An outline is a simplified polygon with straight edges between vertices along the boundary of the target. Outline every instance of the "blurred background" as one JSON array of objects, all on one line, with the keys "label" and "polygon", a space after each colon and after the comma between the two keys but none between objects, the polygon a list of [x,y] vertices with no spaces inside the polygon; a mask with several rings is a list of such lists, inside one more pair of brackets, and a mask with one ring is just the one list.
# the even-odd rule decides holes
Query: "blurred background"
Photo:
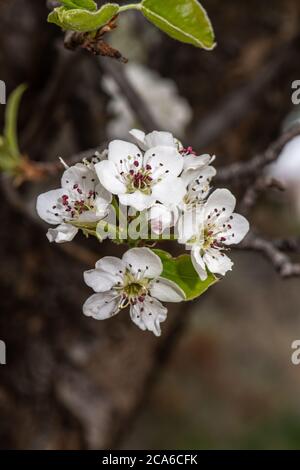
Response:
[{"label": "blurred background", "polygon": [[[234,252],[234,271],[196,302],[171,308],[160,340],[138,330],[125,313],[103,323],[83,317],[80,307],[91,291],[83,285],[82,272],[105,254],[122,254],[122,248],[80,237],[66,246],[50,246],[45,236],[46,227],[35,218],[34,207],[36,195],[57,186],[58,174],[35,185],[27,183],[18,188],[18,199],[5,181],[1,184],[0,225],[0,338],[7,344],[7,365],[0,368],[0,447],[4,449],[257,449],[300,449],[300,368],[291,363],[291,343],[300,337],[300,306],[299,279],[282,281],[271,265],[257,254]],[[29,84],[20,109],[19,132],[22,153],[37,161],[54,162],[60,156],[67,160],[78,152],[100,146],[110,138],[125,138],[132,127],[146,127],[120,88],[133,87],[161,129],[170,130],[199,153],[216,153],[216,167],[247,159],[266,148],[280,133],[286,118],[295,108],[291,101],[291,83],[300,78],[300,5],[298,0],[246,1],[202,0],[215,29],[218,46],[213,52],[207,52],[176,42],[159,32],[134,11],[121,16],[118,29],[109,35],[109,42],[130,60],[127,65],[63,49],[63,32],[46,22],[51,2],[39,0],[0,0],[0,79],[5,81],[8,94],[21,83]],[[270,191],[263,195],[249,217],[251,224],[263,233],[275,237],[300,236],[300,165],[293,165],[291,181],[284,170],[286,190],[283,194]],[[237,183],[231,188],[238,197],[244,191]],[[0,105],[0,124],[2,130],[5,106]]]}]

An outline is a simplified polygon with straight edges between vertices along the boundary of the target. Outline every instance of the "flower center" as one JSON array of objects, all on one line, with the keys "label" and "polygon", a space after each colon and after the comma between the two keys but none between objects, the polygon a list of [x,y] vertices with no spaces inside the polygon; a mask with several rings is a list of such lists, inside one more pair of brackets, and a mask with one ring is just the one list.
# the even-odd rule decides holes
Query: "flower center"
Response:
[{"label": "flower center", "polygon": [[150,280],[146,278],[141,278],[139,279],[130,272],[128,270],[125,274],[123,284],[114,288],[121,293],[121,298],[119,307],[124,308],[129,305],[133,305],[139,302],[143,302],[149,290],[149,286]]},{"label": "flower center", "polygon": [[129,172],[125,175],[125,179],[128,193],[132,193],[138,190],[146,194],[151,194],[151,188],[153,180],[151,173],[152,168],[149,164],[144,167],[138,167],[139,163],[137,161],[133,163],[136,168],[131,168]]},{"label": "flower center", "polygon": [[191,146],[187,146],[189,147],[183,148],[181,149],[180,152],[183,156],[192,155],[196,156],[196,153]]},{"label": "flower center", "polygon": [[80,187],[78,184],[74,184],[73,189],[74,194],[74,198],[67,194],[62,195],[61,199],[62,209],[70,218],[75,219],[79,217],[82,213],[94,210],[94,201],[97,195],[95,191],[91,190],[86,194]]}]

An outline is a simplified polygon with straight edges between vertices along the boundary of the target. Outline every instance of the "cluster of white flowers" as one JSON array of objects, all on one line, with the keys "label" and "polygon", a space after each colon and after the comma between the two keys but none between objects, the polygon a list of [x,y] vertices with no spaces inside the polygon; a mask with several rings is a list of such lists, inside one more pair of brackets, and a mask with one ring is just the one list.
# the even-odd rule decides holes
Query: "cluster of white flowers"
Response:
[{"label": "cluster of white flowers", "polygon": [[[211,181],[217,172],[211,164],[215,158],[208,155],[196,155],[191,147],[185,148],[171,133],[155,131],[147,135],[142,131],[134,129],[130,132],[135,143],[118,140],[112,141],[105,152],[96,161],[80,163],[65,170],[62,179],[61,188],[38,196],[37,211],[42,219],[57,226],[48,230],[48,239],[59,243],[72,240],[80,228],[90,234],[106,216],[117,205],[145,213],[152,233],[162,235],[166,229],[173,230],[173,238],[190,250],[192,263],[201,280],[206,280],[209,273],[224,276],[233,263],[225,253],[230,245],[239,243],[249,230],[249,223],[243,216],[234,213],[236,200],[228,189],[211,190]],[[160,323],[166,319],[167,310],[159,301],[178,302],[185,299],[185,293],[175,282],[162,277],[163,265],[159,256],[146,246],[130,248],[121,259],[114,257],[105,257],[98,261],[95,268],[85,273],[85,282],[96,291],[84,304],[83,313],[96,319],[105,319],[116,314],[129,305],[131,319],[143,330],[149,330],[160,336]],[[136,245],[149,242],[140,239],[136,241]]]}]

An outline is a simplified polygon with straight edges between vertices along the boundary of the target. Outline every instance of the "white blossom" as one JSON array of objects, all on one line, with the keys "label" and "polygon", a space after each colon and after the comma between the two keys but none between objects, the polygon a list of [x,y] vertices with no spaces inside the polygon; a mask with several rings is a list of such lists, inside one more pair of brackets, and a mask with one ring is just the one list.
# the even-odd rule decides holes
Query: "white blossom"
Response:
[{"label": "white blossom", "polygon": [[151,148],[144,153],[135,145],[126,141],[114,140],[109,144],[108,153],[108,159],[100,162],[95,165],[96,172],[102,185],[110,192],[118,196],[121,204],[132,207],[138,211],[150,208],[158,201],[168,206],[175,204],[181,200],[185,193],[185,187],[183,182],[178,176],[182,172],[183,166],[183,157],[175,147],[167,146],[156,146]]},{"label": "white blossom", "polygon": [[100,184],[96,174],[91,165],[87,165],[79,163],[74,166],[68,168],[63,174],[61,181],[61,188],[49,191],[38,196],[36,208],[39,216],[48,223],[57,226],[48,230],[47,237],[50,242],[54,242],[60,243],[73,240],[81,225],[92,223],[99,221],[106,215],[109,203],[111,202],[111,196]]},{"label": "white blossom", "polygon": [[282,182],[286,187],[287,192],[290,196],[299,217],[300,217],[300,136],[296,136],[285,145],[276,162],[268,167],[268,174]]},{"label": "white blossom", "polygon": [[228,270],[231,270],[233,264],[229,257],[223,252],[231,245],[239,243],[245,236],[249,229],[249,222],[242,216],[233,212],[236,204],[235,198],[229,190],[225,189],[216,189],[209,197],[206,203],[197,210],[187,212],[179,219],[178,226],[180,243],[185,243],[187,248],[191,249],[191,256],[194,267],[202,281],[207,278],[207,268],[211,273],[225,275]]},{"label": "white blossom", "polygon": [[152,147],[161,146],[173,147],[180,151],[181,151],[183,147],[179,140],[174,137],[171,132],[159,131],[154,131],[150,133],[146,134],[146,133],[138,129],[131,129],[129,133],[133,138],[135,142],[142,150],[146,151],[152,148]]},{"label": "white blossom", "polygon": [[149,209],[148,214],[148,219],[150,223],[151,229],[152,232],[157,235],[161,235],[165,230],[175,225],[178,219],[178,210],[177,206],[172,206],[168,207],[162,204],[156,203]]},{"label": "white blossom", "polygon": [[102,320],[112,317],[125,308],[129,306],[131,319],[140,329],[152,331],[158,337],[161,333],[160,323],[166,320],[167,310],[159,301],[170,302],[179,302],[185,299],[183,291],[173,282],[161,277],[163,267],[160,258],[148,248],[132,248],[125,253],[121,259],[109,256],[103,258],[97,262],[95,268],[84,273],[85,283],[92,288],[96,293],[89,297],[83,306],[83,313],[98,320]]},{"label": "white blossom", "polygon": [[[162,129],[167,129],[177,135],[182,136],[188,123],[189,123],[192,117],[192,110],[188,102],[178,94],[177,86],[172,80],[163,78],[156,73],[143,66],[138,64],[130,63],[125,67],[125,73],[129,81],[143,100],[156,121]],[[108,135],[114,139],[116,136],[125,138],[129,130],[137,124],[135,116],[115,81],[110,77],[105,75],[102,81],[103,86],[105,90],[111,97],[108,108],[113,116],[107,127]]]},{"label": "white blossom", "polygon": [[216,169],[210,164],[214,161],[215,157],[207,154],[197,156],[191,147],[186,148],[188,149],[184,149],[180,152],[184,155],[184,163],[183,170],[181,177],[185,184],[187,189],[184,197],[179,206],[181,210],[188,210],[197,208],[205,201],[211,189],[210,183],[212,179],[216,174]]}]

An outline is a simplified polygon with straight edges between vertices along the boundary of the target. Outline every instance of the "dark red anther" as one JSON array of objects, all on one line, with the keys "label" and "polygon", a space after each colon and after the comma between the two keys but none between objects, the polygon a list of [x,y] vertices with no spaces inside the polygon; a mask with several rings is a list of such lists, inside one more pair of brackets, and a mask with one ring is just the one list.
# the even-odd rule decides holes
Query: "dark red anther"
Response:
[{"label": "dark red anther", "polygon": [[137,167],[139,166],[139,162],[136,160],[132,163]]},{"label": "dark red anther", "polygon": [[151,165],[147,164],[146,166],[146,170],[151,170],[152,169]]}]

